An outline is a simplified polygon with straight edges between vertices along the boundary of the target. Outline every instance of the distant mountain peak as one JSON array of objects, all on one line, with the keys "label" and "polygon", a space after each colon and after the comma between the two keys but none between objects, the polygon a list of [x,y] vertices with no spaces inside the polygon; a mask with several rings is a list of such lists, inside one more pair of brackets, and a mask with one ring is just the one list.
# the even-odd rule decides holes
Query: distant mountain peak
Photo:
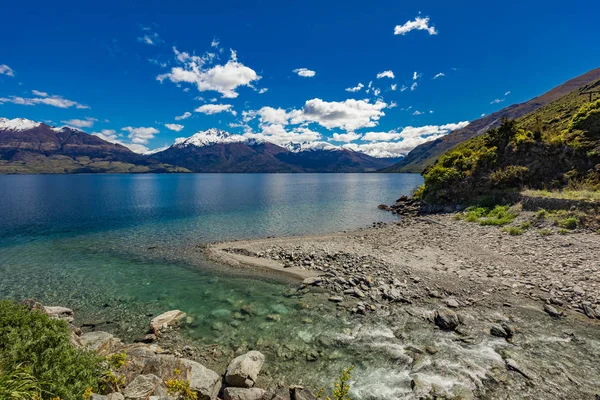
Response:
[{"label": "distant mountain peak", "polygon": [[329,151],[344,150],[335,146],[330,143],[322,141],[315,141],[313,142],[300,142],[302,143],[294,142],[289,142],[280,146],[283,147],[290,151],[295,153],[307,151]]},{"label": "distant mountain peak", "polygon": [[247,138],[243,137],[242,135],[232,134],[226,131],[215,128],[210,128],[204,131],[200,131],[187,138],[177,138],[173,146],[176,147],[182,147],[193,146],[202,147],[220,143],[247,142]]},{"label": "distant mountain peak", "polygon": [[38,127],[42,124],[42,123],[23,118],[8,119],[6,118],[0,118],[0,130],[19,131],[24,131]]}]

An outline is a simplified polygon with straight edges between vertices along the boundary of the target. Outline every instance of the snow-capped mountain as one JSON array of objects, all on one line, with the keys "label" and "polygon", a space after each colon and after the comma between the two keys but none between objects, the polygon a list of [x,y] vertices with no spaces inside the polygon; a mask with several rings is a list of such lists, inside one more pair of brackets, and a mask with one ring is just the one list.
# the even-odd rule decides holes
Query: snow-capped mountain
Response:
[{"label": "snow-capped mountain", "polygon": [[200,131],[193,135],[187,138],[177,138],[173,146],[178,147],[196,146],[200,147],[212,145],[220,143],[233,143],[238,142],[245,143],[249,140],[241,135],[237,135],[215,128],[211,128],[204,131]]},{"label": "snow-capped mountain", "polygon": [[23,131],[39,127],[42,123],[22,118],[9,119],[5,118],[0,118],[0,130],[13,131]]}]

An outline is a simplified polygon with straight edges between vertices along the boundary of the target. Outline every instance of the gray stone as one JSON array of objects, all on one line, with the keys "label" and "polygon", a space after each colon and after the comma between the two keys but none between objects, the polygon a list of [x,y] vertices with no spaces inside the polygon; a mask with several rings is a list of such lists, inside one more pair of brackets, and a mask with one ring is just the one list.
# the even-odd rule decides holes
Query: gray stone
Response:
[{"label": "gray stone", "polygon": [[447,306],[451,308],[458,308],[459,306],[458,300],[450,298],[450,299],[443,300]]},{"label": "gray stone", "polygon": [[177,326],[187,315],[183,312],[179,310],[171,310],[160,315],[154,318],[150,323],[150,327],[153,333],[157,335],[163,330]]},{"label": "gray stone", "polygon": [[562,313],[552,306],[548,304],[545,304],[544,309],[544,311],[554,318],[560,318],[562,315]]},{"label": "gray stone", "polygon": [[591,306],[592,305],[584,304],[583,303],[582,308],[583,310],[586,316],[587,316],[590,318],[595,318],[599,317],[596,315],[596,313]]},{"label": "gray stone", "polygon": [[321,284],[323,280],[321,277],[309,277],[303,280],[303,285],[308,286],[317,286]]},{"label": "gray stone", "polygon": [[307,389],[303,388],[296,388],[294,391],[294,400],[317,400],[317,398],[312,392]]},{"label": "gray stone", "polygon": [[73,310],[65,307],[55,306],[44,306],[44,310],[46,314],[48,314],[51,318],[64,320],[68,322],[72,322],[74,318],[74,314]]},{"label": "gray stone", "polygon": [[442,329],[447,330],[454,330],[458,327],[460,323],[458,315],[454,311],[447,309],[442,308],[436,311],[434,317],[434,321],[436,325]]},{"label": "gray stone", "polygon": [[152,395],[159,396],[167,396],[167,388],[161,379],[155,375],[150,374],[146,375],[140,375],[133,380],[125,389],[123,392],[125,399],[130,400],[145,400]]},{"label": "gray stone", "polygon": [[340,303],[344,301],[343,297],[339,296],[330,296],[328,300],[335,303]]},{"label": "gray stone", "polygon": [[225,379],[228,384],[232,386],[249,388],[253,386],[263,365],[266,357],[261,353],[257,351],[250,351],[250,352],[235,358],[229,365],[227,369]]},{"label": "gray stone", "polygon": [[505,361],[506,365],[509,370],[512,370],[519,373],[525,377],[526,378],[531,380],[535,379],[535,375],[534,375],[528,371],[518,365],[513,359],[507,358]]},{"label": "gray stone", "polygon": [[93,393],[90,398],[90,400],[107,400],[107,396]]},{"label": "gray stone", "polygon": [[89,332],[82,335],[79,339],[80,342],[83,347],[94,351],[102,355],[107,355],[116,352],[121,349],[123,345],[120,340],[113,335],[107,332],[99,331]]},{"label": "gray stone", "polygon": [[509,335],[506,331],[501,325],[497,324],[493,324],[490,328],[490,334],[497,337],[507,338],[510,336]]},{"label": "gray stone", "polygon": [[292,400],[292,399],[289,388],[279,388],[274,395],[271,400]]},{"label": "gray stone", "polygon": [[257,388],[245,388],[229,387],[224,390],[224,400],[265,400],[267,394],[265,390]]},{"label": "gray stone", "polygon": [[[112,394],[107,395],[107,400],[124,400],[124,397],[122,393],[116,392],[114,393],[110,393]],[[152,396],[149,398],[152,399]]]},{"label": "gray stone", "polygon": [[197,362],[186,359],[175,357],[171,355],[156,355],[146,360],[142,373],[156,375],[164,380],[175,378],[174,372],[177,368],[180,372],[178,379],[185,379],[190,382],[190,388],[198,393],[198,400],[215,400],[221,385],[221,379],[220,375]]}]

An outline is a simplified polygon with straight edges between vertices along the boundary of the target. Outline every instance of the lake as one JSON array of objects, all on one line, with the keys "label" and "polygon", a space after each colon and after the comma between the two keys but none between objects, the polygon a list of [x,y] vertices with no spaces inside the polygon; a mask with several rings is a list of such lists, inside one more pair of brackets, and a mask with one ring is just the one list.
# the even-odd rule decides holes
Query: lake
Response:
[{"label": "lake", "polygon": [[[154,246],[178,247],[223,240],[330,232],[360,228],[378,221],[394,221],[397,217],[376,207],[382,203],[391,204],[401,195],[411,193],[423,180],[417,174],[175,174],[171,175],[50,175],[0,176],[0,298],[34,298],[48,305],[62,305],[75,309],[78,324],[91,324],[130,340],[144,332],[152,315],[176,308],[186,311],[195,321],[183,332],[203,344],[218,344],[227,349],[234,349],[244,343],[268,353],[277,348],[277,357],[270,355],[269,373],[281,379],[288,379],[294,383],[318,383],[337,375],[341,367],[353,363],[366,366],[382,362],[375,353],[367,355],[359,348],[343,344],[338,339],[353,325],[351,320],[335,317],[335,307],[327,304],[305,308],[297,298],[287,296],[289,284],[229,273],[212,265],[188,265],[153,256],[148,249]],[[312,363],[300,362],[289,355],[318,352],[320,360]],[[253,314],[240,316],[240,309],[251,306]],[[280,321],[268,318],[276,313]]]}]

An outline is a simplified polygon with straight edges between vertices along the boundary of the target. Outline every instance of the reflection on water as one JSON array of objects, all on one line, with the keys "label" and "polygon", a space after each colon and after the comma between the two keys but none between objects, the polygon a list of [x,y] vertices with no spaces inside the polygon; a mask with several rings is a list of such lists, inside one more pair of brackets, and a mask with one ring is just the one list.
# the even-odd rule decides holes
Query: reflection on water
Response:
[{"label": "reflection on water", "polygon": [[321,382],[337,374],[340,367],[355,363],[369,363],[377,356],[363,357],[338,338],[353,326],[343,318],[335,318],[335,307],[312,295],[301,298],[286,295],[290,288],[286,284],[218,273],[208,264],[194,267],[153,259],[148,247],[159,245],[175,246],[229,239],[339,231],[395,219],[391,214],[377,209],[379,203],[391,203],[402,194],[408,194],[423,181],[420,176],[407,174],[184,174],[180,175],[118,175],[0,176],[0,297],[35,298],[46,304],[64,305],[75,309],[79,324],[91,324],[130,340],[144,332],[151,315],[177,308],[185,311],[195,319],[185,333],[202,343],[217,343],[232,350],[243,344],[266,351],[273,376],[295,382]]}]

